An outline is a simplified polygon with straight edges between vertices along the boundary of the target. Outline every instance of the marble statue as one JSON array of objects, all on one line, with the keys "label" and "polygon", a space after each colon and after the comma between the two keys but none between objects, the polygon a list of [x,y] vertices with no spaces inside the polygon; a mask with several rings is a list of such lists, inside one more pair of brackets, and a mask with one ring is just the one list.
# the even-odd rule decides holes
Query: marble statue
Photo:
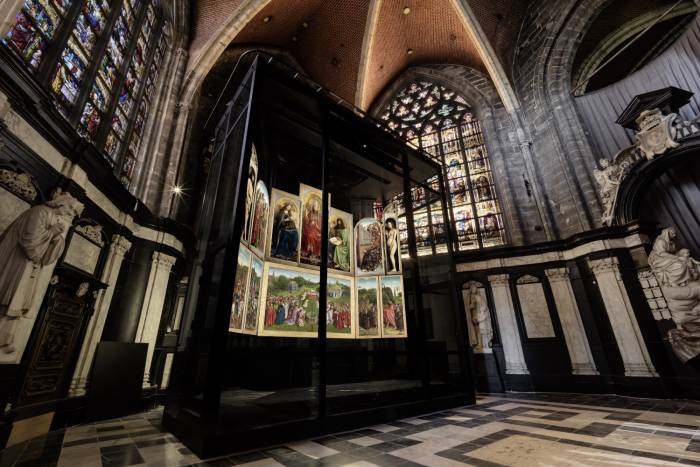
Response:
[{"label": "marble statue", "polygon": [[685,363],[700,354],[700,263],[693,259],[687,249],[679,249],[676,240],[676,231],[673,227],[664,229],[660,235],[655,239],[648,261],[652,271],[660,285],[673,321],[676,327],[668,331],[668,338],[674,352],[681,361]]},{"label": "marble statue", "polygon": [[481,291],[476,282],[470,282],[468,288],[467,299],[465,304],[468,312],[468,318],[471,322],[473,329],[474,342],[471,343],[475,349],[482,350],[491,347],[491,343],[493,336],[493,332],[490,321],[490,313]]},{"label": "marble statue", "polygon": [[[665,116],[658,108],[641,112],[636,121],[638,129],[635,133],[636,140],[635,144],[622,150],[611,159],[600,159],[599,163],[600,167],[593,170],[593,174],[598,186],[603,209],[601,220],[602,225],[613,225],[614,211],[622,182],[640,163],[664,155],[668,150],[676,148],[681,144],[675,140],[684,133],[680,130],[687,127],[692,129],[692,122],[684,122],[674,113]],[[690,130],[686,129],[685,132],[689,134]]]},{"label": "marble statue", "polygon": [[607,159],[599,159],[600,168],[593,171],[595,179],[599,186],[599,191],[603,205],[602,223],[605,225],[610,225],[612,221],[617,194],[621,180],[623,176],[623,170],[619,165],[612,163]]},{"label": "marble statue", "polygon": [[29,312],[34,298],[39,293],[36,289],[38,276],[41,269],[56,262],[64,250],[64,234],[70,223],[69,219],[83,211],[83,205],[67,193],[57,190],[52,199],[42,205],[34,206],[17,217],[0,236],[0,263],[4,264],[0,271],[0,352],[7,354],[15,352],[15,333],[19,320]]}]

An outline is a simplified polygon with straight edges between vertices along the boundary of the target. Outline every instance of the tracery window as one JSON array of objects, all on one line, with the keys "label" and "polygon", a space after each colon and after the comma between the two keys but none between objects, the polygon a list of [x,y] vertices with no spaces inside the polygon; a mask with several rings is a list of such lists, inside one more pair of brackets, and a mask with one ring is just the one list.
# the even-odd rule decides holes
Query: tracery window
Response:
[{"label": "tracery window", "polygon": [[169,40],[169,33],[158,0],[25,0],[23,8],[16,16],[16,22],[2,42],[22,60],[40,83],[50,92],[60,113],[74,126],[80,135],[95,145],[114,169],[115,173],[127,188],[132,181],[145,121],[154,97],[154,90]]},{"label": "tracery window", "polygon": [[[396,132],[414,146],[423,149],[430,157],[443,166],[443,174],[449,189],[448,206],[449,222],[455,226],[456,239],[455,250],[465,250],[504,245],[505,237],[501,211],[480,123],[467,101],[457,93],[441,85],[426,81],[417,81],[407,85],[385,109],[381,116],[391,130]],[[419,254],[432,254],[446,251],[445,221],[440,203],[431,201],[426,203],[424,189],[413,189],[412,197],[414,204],[414,222]],[[405,218],[399,219],[402,242],[402,252],[407,253],[407,240]],[[396,200],[400,215],[402,210],[400,200]]]}]

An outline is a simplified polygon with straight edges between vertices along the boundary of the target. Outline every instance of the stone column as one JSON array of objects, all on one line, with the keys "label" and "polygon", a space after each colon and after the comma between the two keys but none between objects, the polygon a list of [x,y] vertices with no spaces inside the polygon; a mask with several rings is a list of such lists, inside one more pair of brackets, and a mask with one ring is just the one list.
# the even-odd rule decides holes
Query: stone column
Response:
[{"label": "stone column", "polygon": [[494,302],[494,306],[497,318],[501,341],[503,346],[506,364],[506,374],[529,374],[525,360],[520,336],[516,319],[514,306],[510,291],[508,274],[488,276],[492,291]]},{"label": "stone column", "polygon": [[168,353],[166,356],[162,380],[161,382],[160,389],[165,389],[168,387],[174,358],[175,353]]},{"label": "stone column", "polygon": [[140,315],[135,342],[148,344],[148,348],[144,378],[144,386],[150,385],[150,367],[158,334],[162,314],[166,296],[167,288],[172,267],[176,263],[176,258],[160,252],[153,252],[151,269],[143,304]]},{"label": "stone column", "polygon": [[589,260],[589,265],[595,276],[617,343],[624,364],[625,376],[638,377],[657,377],[658,375],[652,363],[620,273],[618,258],[612,257],[595,260]]},{"label": "stone column", "polygon": [[10,30],[14,26],[16,14],[20,11],[24,3],[24,0],[3,0],[0,4],[0,37],[4,37]]},{"label": "stone column", "polygon": [[95,312],[90,319],[87,328],[81,351],[79,356],[69,390],[69,397],[77,397],[85,394],[89,376],[96,348],[101,339],[103,329],[105,324],[117,281],[124,257],[131,247],[131,243],[123,236],[114,235],[111,242],[109,252],[101,279],[108,287],[100,291],[95,303]]},{"label": "stone column", "polygon": [[567,268],[554,268],[545,270],[551,288],[571,362],[573,375],[599,375],[596,367],[579,311],[571,283],[569,279],[569,272]]}]

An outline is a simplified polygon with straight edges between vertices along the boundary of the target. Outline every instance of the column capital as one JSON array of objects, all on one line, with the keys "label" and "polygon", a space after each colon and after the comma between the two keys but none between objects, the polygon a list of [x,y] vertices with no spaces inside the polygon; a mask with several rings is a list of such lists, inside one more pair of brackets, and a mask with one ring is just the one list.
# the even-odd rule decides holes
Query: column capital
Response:
[{"label": "column capital", "polygon": [[119,256],[125,256],[130,249],[132,244],[126,237],[119,235],[112,235],[112,241],[110,247],[115,254]]},{"label": "column capital", "polygon": [[545,269],[545,273],[547,277],[550,282],[564,281],[569,280],[570,274],[568,268],[564,267],[565,268],[559,268]]},{"label": "column capital", "polygon": [[490,275],[488,276],[488,280],[492,285],[499,286],[503,286],[508,285],[509,281],[509,275],[507,274],[498,274],[496,275]]},{"label": "column capital", "polygon": [[159,268],[171,269],[178,259],[174,257],[161,252],[155,251],[152,256],[152,261],[155,266]]},{"label": "column capital", "polygon": [[594,274],[609,272],[619,272],[619,261],[617,257],[609,257],[593,260],[588,260],[589,266]]}]

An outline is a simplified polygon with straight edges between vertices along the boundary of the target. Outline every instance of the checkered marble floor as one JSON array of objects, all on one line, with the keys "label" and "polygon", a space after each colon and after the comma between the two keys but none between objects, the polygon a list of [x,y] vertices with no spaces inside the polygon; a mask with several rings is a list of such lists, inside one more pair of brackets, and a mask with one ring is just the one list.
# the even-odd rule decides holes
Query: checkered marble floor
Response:
[{"label": "checkered marble floor", "polygon": [[337,466],[498,466],[641,466],[700,465],[700,402],[640,399],[611,396],[534,394],[511,394],[507,396],[480,396],[476,405],[395,421],[389,423],[211,460],[202,461],[159,425],[162,411],[157,410],[125,418],[74,427],[0,451],[0,467],[159,466],[236,466],[257,467],[326,465]]}]

